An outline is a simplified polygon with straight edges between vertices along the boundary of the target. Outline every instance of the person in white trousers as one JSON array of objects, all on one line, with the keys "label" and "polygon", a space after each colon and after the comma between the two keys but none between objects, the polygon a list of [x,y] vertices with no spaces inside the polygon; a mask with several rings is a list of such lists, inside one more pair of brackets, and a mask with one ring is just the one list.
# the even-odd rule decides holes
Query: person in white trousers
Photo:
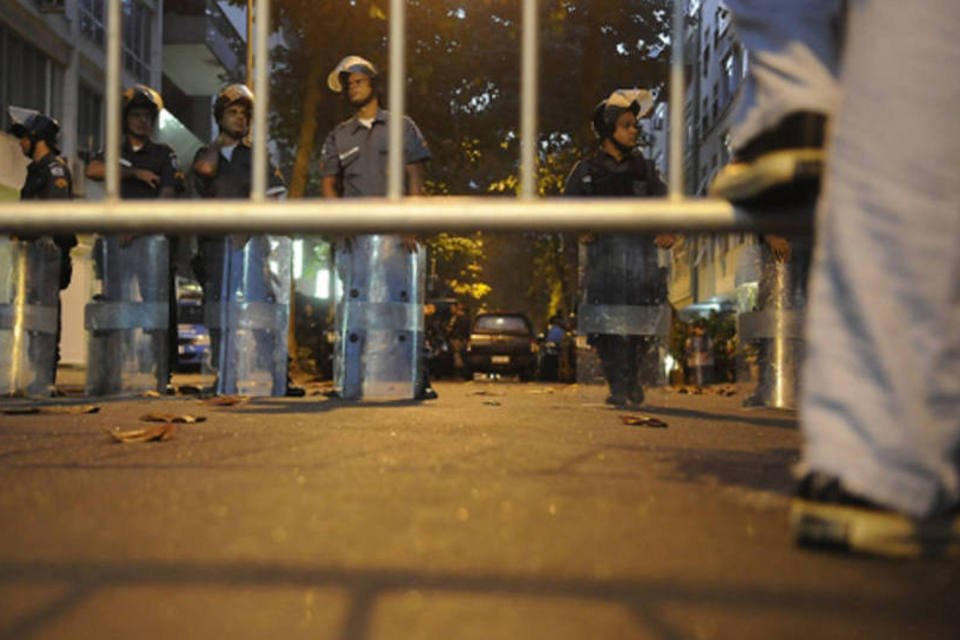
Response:
[{"label": "person in white trousers", "polygon": [[[892,0],[813,0],[774,4],[755,0],[727,0],[740,38],[750,52],[750,74],[731,135],[734,159],[712,185],[711,194],[749,205],[758,202],[768,210],[819,188],[815,247],[806,324],[807,355],[802,378],[800,423],[805,437],[800,485],[791,507],[791,526],[798,543],[890,556],[960,555],[960,179],[960,124],[954,111],[960,100],[960,2],[940,0],[906,4]],[[818,155],[816,140],[790,134],[798,118],[822,116],[827,127]],[[821,157],[822,185],[816,175],[816,158]]]}]

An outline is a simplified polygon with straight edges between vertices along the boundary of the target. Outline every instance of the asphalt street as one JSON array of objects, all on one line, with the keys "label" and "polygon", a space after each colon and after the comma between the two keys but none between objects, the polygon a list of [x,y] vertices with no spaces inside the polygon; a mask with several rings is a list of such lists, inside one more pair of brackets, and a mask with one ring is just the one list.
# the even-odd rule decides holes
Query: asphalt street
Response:
[{"label": "asphalt street", "polygon": [[[601,387],[481,381],[436,383],[441,398],[423,403],[351,404],[329,399],[313,387],[306,398],[254,399],[231,406],[213,406],[192,396],[100,400],[69,397],[38,404],[12,400],[0,405],[0,638],[328,638],[345,640],[539,638],[696,639],[731,638],[960,638],[960,562],[940,560],[897,562],[797,549],[790,540],[786,513],[801,439],[793,412],[739,408],[747,389],[728,395],[654,389],[639,413],[607,408]],[[150,414],[204,418],[203,422],[178,425],[167,441],[117,443],[106,430],[163,426],[141,419]],[[626,425],[622,417],[656,418],[667,426]],[[62,407],[95,404],[96,413],[63,413]]]}]

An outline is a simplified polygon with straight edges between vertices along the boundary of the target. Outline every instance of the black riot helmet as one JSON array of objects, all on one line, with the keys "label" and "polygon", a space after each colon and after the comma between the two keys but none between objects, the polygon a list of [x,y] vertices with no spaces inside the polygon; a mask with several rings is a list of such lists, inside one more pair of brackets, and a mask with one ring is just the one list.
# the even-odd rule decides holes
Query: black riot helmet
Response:
[{"label": "black riot helmet", "polygon": [[141,84],[137,84],[126,89],[123,94],[122,109],[124,121],[129,110],[133,108],[146,108],[152,112],[152,116],[155,121],[164,107],[162,99],[159,93],[151,87]]},{"label": "black riot helmet", "polygon": [[617,89],[595,107],[592,120],[592,127],[597,137],[601,141],[612,136],[616,126],[617,119],[626,111],[631,111],[638,119],[647,114],[653,106],[653,97],[649,91],[638,89]]},{"label": "black riot helmet", "polygon": [[249,111],[251,118],[253,113],[254,101],[254,96],[251,90],[245,84],[231,84],[221,90],[218,94],[214,102],[213,113],[215,120],[219,125],[224,113],[229,106],[239,103],[245,106]]},{"label": "black riot helmet", "polygon": [[60,130],[60,126],[57,120],[38,111],[22,107],[10,106],[8,112],[11,123],[6,131],[17,138],[28,138],[31,144],[27,156],[32,156],[36,143],[42,139],[51,149],[55,153],[59,153],[58,139]]},{"label": "black riot helmet", "polygon": [[359,56],[351,55],[342,59],[338,65],[328,74],[327,81],[328,87],[336,93],[342,93],[346,87],[348,77],[352,73],[363,73],[369,77],[376,93],[376,81],[379,75],[375,66],[368,60]]}]

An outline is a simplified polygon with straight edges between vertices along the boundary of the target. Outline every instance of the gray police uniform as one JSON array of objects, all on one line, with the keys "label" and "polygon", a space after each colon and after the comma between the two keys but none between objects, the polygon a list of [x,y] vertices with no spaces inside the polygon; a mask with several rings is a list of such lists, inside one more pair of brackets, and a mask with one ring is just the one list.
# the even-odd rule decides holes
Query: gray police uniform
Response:
[{"label": "gray police uniform", "polygon": [[[346,399],[376,398],[383,399],[416,398],[423,379],[424,320],[423,315],[425,251],[421,248],[411,254],[398,235],[364,235],[354,237],[337,250],[336,262],[342,298],[338,299],[336,323],[338,340],[334,365],[335,385],[340,396]],[[338,125],[324,142],[320,175],[337,177],[339,193],[344,197],[385,196],[387,186],[388,112],[380,109],[369,127],[354,117]],[[422,135],[411,118],[404,118],[404,164],[427,161],[431,155]]]}]

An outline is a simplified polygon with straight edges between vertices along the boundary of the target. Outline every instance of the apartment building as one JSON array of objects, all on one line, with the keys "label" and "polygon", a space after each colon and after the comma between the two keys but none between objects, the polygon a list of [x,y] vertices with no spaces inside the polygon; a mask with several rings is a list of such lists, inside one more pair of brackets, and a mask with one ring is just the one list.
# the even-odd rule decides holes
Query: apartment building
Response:
[{"label": "apartment building", "polygon": [[[686,60],[684,118],[684,160],[685,192],[703,196],[714,176],[730,158],[729,125],[734,98],[746,72],[748,63],[746,52],[736,39],[729,12],[721,0],[688,0],[684,55]],[[677,309],[704,312],[729,304],[742,294],[739,289],[756,280],[744,255],[756,241],[750,234],[715,234],[705,236],[687,237],[674,249],[670,283],[670,301]],[[649,132],[652,140],[651,157],[666,174],[670,104],[660,103],[650,119]]]}]

